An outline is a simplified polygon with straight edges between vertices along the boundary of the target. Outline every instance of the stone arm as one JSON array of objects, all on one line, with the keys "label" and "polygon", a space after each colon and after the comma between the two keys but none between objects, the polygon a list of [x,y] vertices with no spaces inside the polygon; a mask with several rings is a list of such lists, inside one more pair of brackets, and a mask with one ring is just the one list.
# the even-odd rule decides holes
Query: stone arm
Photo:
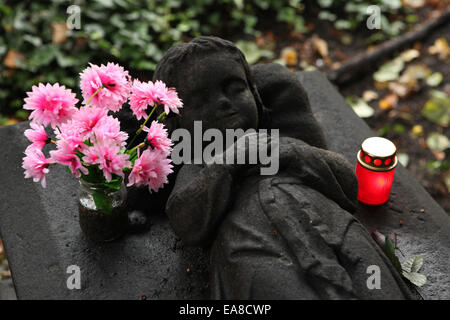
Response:
[{"label": "stone arm", "polygon": [[207,246],[233,201],[233,192],[238,189],[239,181],[249,169],[255,169],[259,165],[237,164],[237,154],[244,153],[249,160],[249,150],[259,150],[253,144],[265,144],[270,140],[266,134],[251,133],[241,137],[227,149],[203,165],[185,164],[178,172],[174,187],[167,202],[166,213],[175,232],[187,245],[198,245]]},{"label": "stone arm", "polygon": [[231,166],[215,164],[202,165],[186,164],[179,171],[174,188],[168,200],[166,207],[166,212],[168,216],[172,227],[177,235],[188,245],[197,245],[206,246],[220,223],[226,212],[231,198],[233,182],[233,170]]}]

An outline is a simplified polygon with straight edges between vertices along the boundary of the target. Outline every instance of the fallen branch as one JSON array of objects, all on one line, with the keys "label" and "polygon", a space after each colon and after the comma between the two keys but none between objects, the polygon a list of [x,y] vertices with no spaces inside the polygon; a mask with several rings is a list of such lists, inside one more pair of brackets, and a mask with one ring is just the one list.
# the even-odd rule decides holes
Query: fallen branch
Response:
[{"label": "fallen branch", "polygon": [[423,24],[399,37],[385,42],[370,51],[359,54],[350,59],[337,69],[330,71],[327,76],[329,80],[338,85],[342,84],[351,80],[363,71],[374,67],[381,60],[386,56],[391,55],[396,51],[427,36],[431,31],[441,25],[450,21],[450,9],[446,9],[445,11],[436,17],[433,17]]}]

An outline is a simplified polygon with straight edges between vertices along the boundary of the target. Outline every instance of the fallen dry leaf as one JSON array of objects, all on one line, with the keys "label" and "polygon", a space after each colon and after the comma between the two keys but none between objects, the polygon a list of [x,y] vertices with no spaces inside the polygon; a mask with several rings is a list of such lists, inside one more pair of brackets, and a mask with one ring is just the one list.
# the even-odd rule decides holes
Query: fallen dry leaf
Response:
[{"label": "fallen dry leaf", "polygon": [[335,70],[339,69],[342,65],[342,63],[338,62],[333,62],[331,67],[334,71]]},{"label": "fallen dry leaf", "polygon": [[12,49],[8,51],[4,59],[3,63],[8,67],[14,69],[18,67],[18,63],[21,61],[24,61],[25,59],[23,54],[15,50],[12,50]]},{"label": "fallen dry leaf", "polygon": [[363,99],[367,102],[369,102],[378,98],[378,93],[372,90],[365,90],[363,94]]},{"label": "fallen dry leaf", "polygon": [[414,64],[407,67],[398,80],[398,82],[406,85],[415,89],[417,89],[418,84],[418,80],[423,79],[424,79],[431,74],[431,70],[424,64],[422,63],[418,63],[420,64]]},{"label": "fallen dry leaf", "polygon": [[375,81],[374,84],[375,88],[379,90],[382,90],[387,89],[388,85],[388,82],[383,82]]},{"label": "fallen dry leaf", "polygon": [[338,49],[334,51],[335,56],[341,61],[343,61],[347,59],[348,58],[346,54],[340,50]]},{"label": "fallen dry leaf", "polygon": [[418,50],[414,49],[410,49],[401,53],[400,56],[401,59],[406,62],[409,62],[416,58],[420,56],[420,52]]},{"label": "fallen dry leaf", "polygon": [[443,38],[436,39],[433,45],[428,48],[428,52],[433,55],[439,54],[439,58],[443,60],[450,56],[450,48],[448,44],[446,39],[442,37]]},{"label": "fallen dry leaf", "polygon": [[56,44],[60,44],[65,42],[67,38],[67,27],[66,23],[60,23],[54,22],[51,24],[52,34],[52,42]]},{"label": "fallen dry leaf", "polygon": [[282,60],[289,66],[296,66],[298,63],[298,55],[296,51],[292,48],[290,47],[286,47],[281,51],[280,58]]},{"label": "fallen dry leaf", "polygon": [[390,82],[388,85],[389,90],[390,90],[397,95],[402,98],[404,98],[410,95],[413,90],[412,87],[410,87],[401,83],[395,82]]},{"label": "fallen dry leaf", "polygon": [[6,125],[11,125],[16,124],[20,122],[18,119],[12,118],[7,118],[7,120],[5,124]]},{"label": "fallen dry leaf", "polygon": [[424,134],[424,130],[422,125],[414,125],[412,129],[411,130],[412,135],[417,136],[422,136]]},{"label": "fallen dry leaf", "polygon": [[313,35],[312,38],[313,44],[316,51],[324,58],[328,57],[328,46],[326,41],[320,38],[316,35]]},{"label": "fallen dry leaf", "polygon": [[305,62],[309,65],[312,65],[314,60],[315,60],[315,51],[313,43],[311,38],[308,38],[304,43],[301,50],[297,51],[299,52],[300,62]]},{"label": "fallen dry leaf", "polygon": [[413,8],[414,9],[418,9],[424,6],[426,1],[424,0],[402,0],[403,5],[407,7]]},{"label": "fallen dry leaf", "polygon": [[384,110],[388,110],[392,109],[397,105],[398,101],[398,97],[395,93],[391,92],[384,97],[384,98],[379,101],[379,105],[380,109]]},{"label": "fallen dry leaf", "polygon": [[440,161],[444,160],[446,156],[445,153],[446,152],[436,150],[432,150],[433,155],[435,156],[436,160]]}]

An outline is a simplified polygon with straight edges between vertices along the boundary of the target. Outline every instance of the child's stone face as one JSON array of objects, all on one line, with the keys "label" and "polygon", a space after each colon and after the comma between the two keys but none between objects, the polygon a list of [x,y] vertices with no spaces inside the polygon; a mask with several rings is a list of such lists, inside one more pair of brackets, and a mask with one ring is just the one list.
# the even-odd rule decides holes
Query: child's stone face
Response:
[{"label": "child's stone face", "polygon": [[177,90],[185,106],[181,110],[180,127],[188,129],[192,133],[193,121],[202,120],[203,130],[214,128],[224,131],[229,128],[234,129],[241,128],[245,130],[249,128],[257,128],[258,120],[258,113],[256,103],[248,84],[243,65],[227,53],[216,53],[192,58],[188,58],[186,64],[181,67],[179,71]]}]

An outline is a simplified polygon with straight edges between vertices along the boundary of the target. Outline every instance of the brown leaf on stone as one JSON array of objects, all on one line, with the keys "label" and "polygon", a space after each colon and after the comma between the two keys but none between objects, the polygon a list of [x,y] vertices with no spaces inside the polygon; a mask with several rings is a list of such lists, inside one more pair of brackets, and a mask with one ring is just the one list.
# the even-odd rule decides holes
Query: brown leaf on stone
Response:
[{"label": "brown leaf on stone", "polygon": [[5,57],[3,62],[6,66],[10,68],[15,69],[18,67],[18,63],[21,61],[24,61],[25,59],[24,55],[18,51],[12,49],[8,51]]},{"label": "brown leaf on stone", "polygon": [[66,23],[63,23],[53,22],[51,26],[52,32],[52,42],[56,44],[60,44],[65,42],[67,38],[67,27]]}]

